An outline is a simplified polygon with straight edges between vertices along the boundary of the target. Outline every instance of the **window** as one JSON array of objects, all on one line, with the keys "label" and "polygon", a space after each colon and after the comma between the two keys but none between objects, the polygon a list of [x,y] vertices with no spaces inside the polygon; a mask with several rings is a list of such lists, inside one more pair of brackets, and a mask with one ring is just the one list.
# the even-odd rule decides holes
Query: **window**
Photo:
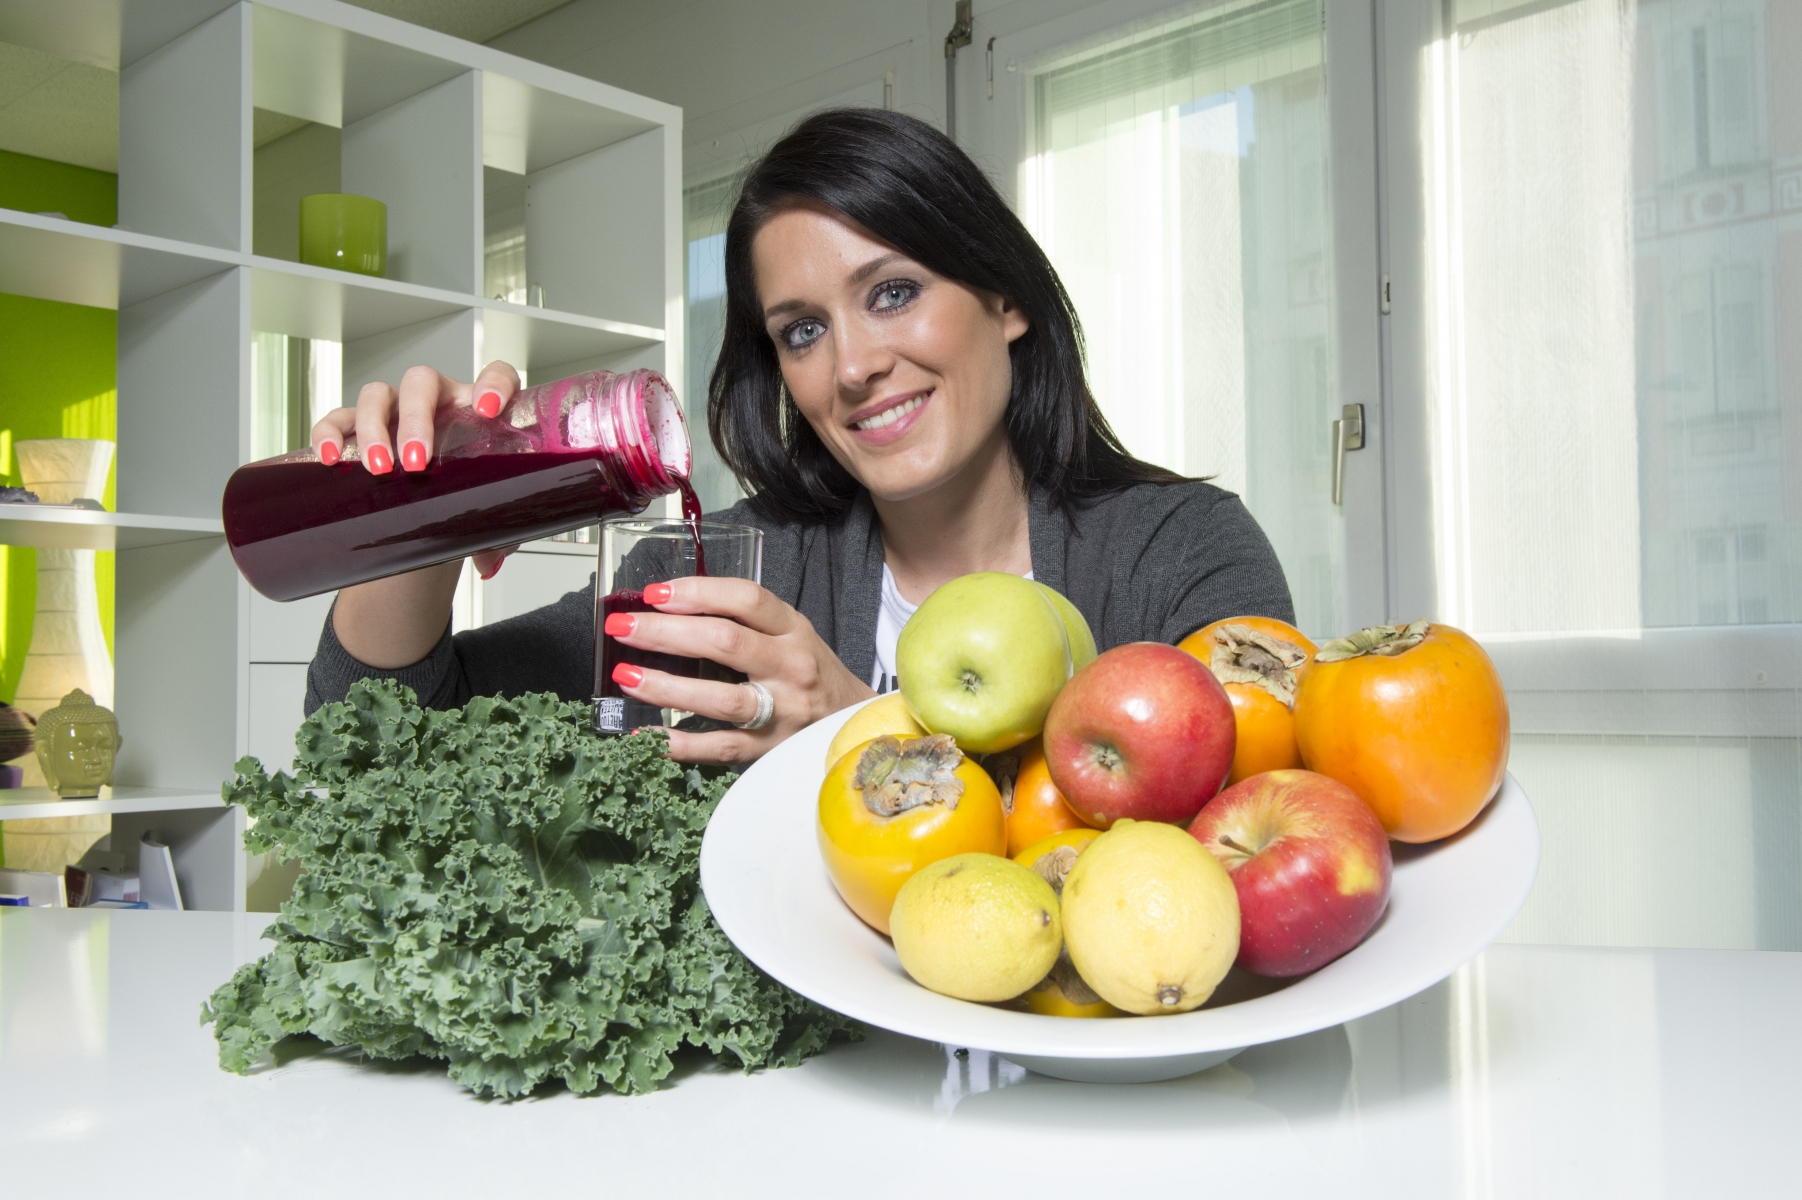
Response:
[{"label": "window", "polygon": [[719,353],[725,313],[724,251],[726,222],[737,193],[737,177],[727,177],[686,188],[684,195],[686,322],[685,410],[695,451],[693,482],[704,508],[709,512],[730,506],[743,496],[737,482],[716,453],[707,431],[707,388]]},{"label": "window", "polygon": [[341,343],[261,332],[252,334],[252,460],[259,460],[309,446],[311,426],[326,412],[341,405]]},{"label": "window", "polygon": [[1084,324],[1092,386],[1111,424],[1135,456],[1240,493],[1277,548],[1305,631],[1341,632],[1342,517],[1329,503],[1329,429],[1338,401],[1332,363],[1332,278],[1322,4],[1317,0],[1242,0],[1210,7],[1068,51],[1038,65],[1033,71],[1031,152],[1018,182],[1022,215],[1059,270]]},{"label": "window", "polygon": [[[1794,665],[1802,615],[1802,478],[1792,446],[1802,411],[1790,346],[1802,343],[1794,296],[1802,286],[1802,160],[1790,152],[1797,114],[1780,89],[1802,66],[1802,29],[1762,0],[1566,0],[1560,4],[1465,0],[1384,0],[1392,29],[1405,9],[1428,16],[1417,59],[1388,46],[1391,180],[1402,217],[1391,224],[1400,296],[1420,290],[1423,303],[1395,305],[1396,398],[1425,395],[1437,616],[1483,637],[1509,687],[1514,736],[1511,764],[1542,818],[1542,880],[1510,935],[1520,941],[1802,948],[1802,859],[1797,838],[1802,749],[1802,676]],[[1727,890],[1689,885],[1660,834],[1674,820],[1703,824],[1736,882]]]}]

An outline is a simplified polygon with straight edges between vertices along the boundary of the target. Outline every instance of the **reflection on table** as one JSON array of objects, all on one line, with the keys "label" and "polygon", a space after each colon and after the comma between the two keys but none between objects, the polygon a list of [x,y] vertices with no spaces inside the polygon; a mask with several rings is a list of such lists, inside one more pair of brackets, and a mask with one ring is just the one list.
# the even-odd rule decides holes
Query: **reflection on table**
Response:
[{"label": "reflection on table", "polygon": [[0,1146],[7,1195],[44,1195],[76,1178],[82,1163],[166,1162],[160,1186],[169,1195],[516,1194],[569,1187],[574,1170],[605,1194],[1004,1195],[1052,1187],[1077,1194],[1109,1195],[1127,1177],[1153,1193],[1453,1197],[1766,1195],[1791,1180],[1780,1151],[1802,1118],[1802,1040],[1793,1013],[1802,988],[1802,955],[1751,952],[1603,950],[1502,945],[1418,997],[1348,1025],[1248,1050],[1228,1063],[1182,1081],[1129,1087],[1074,1084],[1036,1076],[979,1048],[944,1047],[879,1032],[793,1069],[743,1076],[692,1053],[654,1096],[578,1098],[552,1089],[525,1103],[475,1100],[428,1060],[382,1065],[318,1046],[244,1079],[219,1072],[210,1032],[196,1022],[201,1000],[257,952],[265,914],[23,910],[0,915],[0,1092],[12,1101]]}]

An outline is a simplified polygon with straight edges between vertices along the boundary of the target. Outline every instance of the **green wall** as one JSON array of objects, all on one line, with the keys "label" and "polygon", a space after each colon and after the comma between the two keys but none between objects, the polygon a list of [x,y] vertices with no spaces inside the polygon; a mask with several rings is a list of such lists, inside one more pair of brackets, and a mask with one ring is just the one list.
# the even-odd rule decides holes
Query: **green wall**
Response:
[{"label": "green wall", "polygon": [[[14,442],[43,436],[116,439],[116,369],[117,317],[114,311],[0,293],[0,471],[8,485],[19,485]],[[112,174],[0,150],[0,207],[32,212],[55,211],[82,222],[110,226],[117,221],[117,180]],[[31,636],[36,586],[36,552],[26,547],[0,548],[0,700],[14,698]],[[113,633],[113,554],[102,553],[96,556],[102,623],[111,649]],[[115,479],[110,475],[102,503],[115,508]]]}]

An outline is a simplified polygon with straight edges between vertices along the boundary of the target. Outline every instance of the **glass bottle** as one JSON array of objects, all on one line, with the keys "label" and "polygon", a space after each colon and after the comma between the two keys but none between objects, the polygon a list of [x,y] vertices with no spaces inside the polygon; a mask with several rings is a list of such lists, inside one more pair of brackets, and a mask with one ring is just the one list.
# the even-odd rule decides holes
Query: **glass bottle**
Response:
[{"label": "glass bottle", "polygon": [[690,444],[679,402],[666,381],[653,371],[639,370],[625,374],[597,371],[522,390],[492,419],[463,407],[442,408],[435,421],[434,453],[424,470],[373,475],[360,463],[354,440],[347,440],[339,462],[327,466],[311,448],[241,466],[228,480],[221,505],[227,542],[238,568],[253,587],[272,600],[288,601],[578,528],[609,515],[640,512],[655,498],[681,489],[691,468]]}]

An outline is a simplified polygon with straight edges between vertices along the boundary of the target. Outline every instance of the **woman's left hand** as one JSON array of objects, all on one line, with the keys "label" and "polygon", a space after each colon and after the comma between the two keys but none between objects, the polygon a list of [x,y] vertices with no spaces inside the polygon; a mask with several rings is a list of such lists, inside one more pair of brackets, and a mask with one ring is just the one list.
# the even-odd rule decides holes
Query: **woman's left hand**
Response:
[{"label": "woman's left hand", "polygon": [[[707,659],[740,672],[769,691],[774,701],[773,716],[762,729],[700,733],[670,730],[670,755],[681,762],[747,764],[812,722],[875,694],[867,684],[853,677],[802,614],[750,580],[686,576],[645,590],[657,612],[609,615],[605,635],[636,649]],[[742,684],[695,679],[621,665],[615,668],[615,680],[632,699],[737,724],[754,719],[759,699],[753,689]],[[658,600],[659,589],[668,587],[667,597]],[[641,678],[627,685],[634,670]]]}]

